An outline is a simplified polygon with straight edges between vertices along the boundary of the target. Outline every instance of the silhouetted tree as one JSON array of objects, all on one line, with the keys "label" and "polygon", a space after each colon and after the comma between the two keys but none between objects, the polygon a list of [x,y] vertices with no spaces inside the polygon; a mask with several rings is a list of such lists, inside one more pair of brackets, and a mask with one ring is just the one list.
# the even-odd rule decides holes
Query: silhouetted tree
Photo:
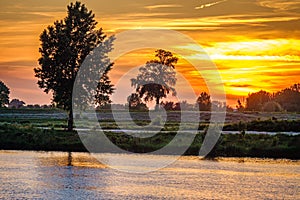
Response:
[{"label": "silhouetted tree", "polygon": [[271,101],[272,97],[272,95],[268,92],[261,90],[259,92],[253,93],[248,94],[248,96],[246,100],[246,110],[251,111],[262,111],[263,105],[268,102]]},{"label": "silhouetted tree", "polygon": [[282,90],[278,92],[274,95],[274,100],[280,104],[283,108],[285,110],[291,112],[299,112],[300,110],[300,84],[298,83],[299,84],[295,84],[288,88]]},{"label": "silhouetted tree", "polygon": [[283,110],[280,104],[274,101],[270,101],[266,103],[265,103],[262,108],[262,111],[267,112],[278,112]]},{"label": "silhouetted tree", "polygon": [[30,104],[26,106],[29,110],[30,109],[34,108],[34,105]]},{"label": "silhouetted tree", "polygon": [[236,105],[237,111],[242,112],[246,109],[245,108],[241,102],[239,98],[237,102],[239,104]]},{"label": "silhouetted tree", "polygon": [[234,110],[231,106],[227,105],[226,106],[226,111],[229,112],[233,112]]},{"label": "silhouetted tree", "polygon": [[131,79],[132,86],[136,88],[136,91],[146,102],[151,101],[154,99],[156,100],[156,108],[160,107],[159,106],[159,102],[161,98],[165,98],[170,92],[174,95],[177,94],[174,87],[176,83],[176,78],[175,65],[179,59],[174,56],[171,52],[160,49],[157,50],[155,55],[156,59],[148,61],[145,66],[144,66],[139,69],[139,73],[136,78]]},{"label": "silhouetted tree", "polygon": [[[180,102],[178,102],[174,104],[174,106],[173,110],[178,111],[182,110],[181,109],[181,105]],[[194,105],[191,106],[194,108]]]},{"label": "silhouetted tree", "polygon": [[211,101],[210,96],[208,93],[204,92],[202,92],[197,99],[196,102],[198,104],[200,112],[201,111],[210,111],[211,109],[211,103],[212,105]]},{"label": "silhouetted tree", "polygon": [[174,110],[175,106],[174,102],[170,101],[165,101],[167,102],[161,102],[161,107],[163,107],[166,111],[170,111]]},{"label": "silhouetted tree", "polygon": [[290,88],[291,90],[299,93],[300,91],[300,83],[299,83],[292,85]]},{"label": "silhouetted tree", "polygon": [[20,108],[24,106],[25,104],[25,102],[18,99],[12,99],[9,104],[9,108]]},{"label": "silhouetted tree", "polygon": [[45,105],[42,105],[43,110],[44,109],[51,108],[51,105],[43,104]]},{"label": "silhouetted tree", "polygon": [[[55,21],[53,25],[44,30],[40,36],[41,46],[39,50],[41,56],[38,61],[40,66],[34,69],[35,75],[38,79],[38,83],[39,87],[44,89],[44,92],[48,93],[51,91],[53,95],[53,102],[56,106],[69,111],[68,126],[68,130],[73,130],[72,95],[74,82],[78,71],[84,60],[91,51],[100,44],[105,43],[106,36],[103,32],[101,28],[97,30],[96,27],[97,23],[94,18],[95,16],[92,12],[87,9],[85,5],[78,2],[72,3],[66,8],[68,9],[67,16],[64,20]],[[110,66],[111,64],[103,55],[97,60],[103,61],[102,65]],[[108,43],[104,53],[111,50],[111,43]]]},{"label": "silhouetted tree", "polygon": [[38,104],[34,104],[34,108],[40,108],[42,107]]},{"label": "silhouetted tree", "polygon": [[127,98],[129,109],[131,110],[135,110],[144,111],[148,110],[148,108],[146,104],[142,102],[142,100],[139,95],[140,94],[134,93],[133,93]]},{"label": "silhouetted tree", "polygon": [[165,110],[170,111],[178,111],[182,110],[189,111],[194,110],[194,106],[193,104],[189,104],[186,100],[185,100],[175,103],[171,101],[162,102],[161,105]]},{"label": "silhouetted tree", "polygon": [[97,86],[95,97],[95,102],[97,106],[103,107],[108,104],[112,103],[111,99],[110,101],[110,96],[114,91],[113,85],[112,85],[110,80],[108,76],[108,72],[111,70],[112,64],[105,69],[105,70]]},{"label": "silhouetted tree", "polygon": [[0,82],[0,108],[2,107],[6,107],[4,106],[8,105],[9,101],[9,97],[10,91],[8,87],[1,81]]}]

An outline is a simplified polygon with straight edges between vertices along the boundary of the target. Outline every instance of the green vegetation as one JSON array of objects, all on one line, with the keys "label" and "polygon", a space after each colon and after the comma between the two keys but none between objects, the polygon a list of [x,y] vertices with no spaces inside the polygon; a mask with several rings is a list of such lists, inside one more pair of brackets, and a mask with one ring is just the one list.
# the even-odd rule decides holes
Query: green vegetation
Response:
[{"label": "green vegetation", "polygon": [[0,125],[0,149],[23,150],[32,150],[55,151],[83,151],[85,150],[79,138],[77,133],[75,131],[71,132],[59,130],[50,129],[48,130],[36,128],[30,125],[10,124],[5,123]]},{"label": "green vegetation", "polygon": [[[256,134],[226,134],[221,136],[216,146],[207,157],[227,156],[232,157],[241,157],[245,156],[250,157],[287,158],[292,159],[300,159],[300,135],[293,136],[281,134],[274,135]],[[80,139],[75,131],[72,132],[63,130],[58,130],[54,128],[50,129],[44,129],[36,128],[31,125],[23,124],[18,124],[0,123],[0,149],[29,150],[58,151],[86,151],[85,147],[82,144]],[[177,132],[162,132],[152,137],[146,138],[138,138],[130,136],[124,133],[120,133],[110,132],[109,130],[104,133],[115,144],[126,151],[145,153],[157,150],[168,144],[173,139]],[[201,132],[195,136],[194,141],[185,154],[188,155],[198,155],[205,133]],[[178,147],[174,145],[174,149]]]},{"label": "green vegetation", "polygon": [[[86,151],[76,131],[67,131],[67,112],[56,109],[0,109],[0,149],[27,150],[60,151]],[[300,151],[300,135],[288,135],[280,134],[280,132],[288,132],[290,131],[299,132],[300,128],[300,121],[295,114],[294,120],[282,120],[287,116],[285,115],[279,119],[273,117],[267,120],[261,120],[243,121],[237,122],[233,121],[226,123],[223,129],[225,131],[238,131],[238,134],[225,134],[221,136],[217,144],[208,157],[225,156],[237,156],[282,158],[299,159]],[[174,137],[179,128],[178,113],[173,111],[168,113],[168,120],[160,133],[148,138],[139,138],[133,137],[121,132],[112,131],[109,129],[119,129],[110,112],[97,113],[102,115],[99,123],[108,138],[119,147],[125,150],[133,152],[151,152],[159,149],[169,143]],[[204,121],[198,125],[199,133],[195,135],[194,141],[185,154],[188,155],[198,155],[202,143],[205,136],[205,130],[207,130],[208,122]],[[148,112],[132,112],[132,117],[136,123],[142,127],[151,123]],[[246,131],[266,131],[278,133],[274,135],[258,134],[250,134]],[[129,130],[137,128],[129,125],[128,121],[122,121],[122,126]],[[194,124],[192,122],[184,124],[184,129],[190,129]],[[155,129],[160,125],[159,120],[151,122]],[[88,119],[82,127],[89,127]],[[180,140],[177,144],[181,145]]]},{"label": "green vegetation", "polygon": [[57,108],[29,108],[23,107],[25,108],[0,108],[0,113],[3,114],[15,114],[13,113],[22,114],[27,114],[25,115],[32,114],[53,114],[66,113],[62,110]]},{"label": "green vegetation", "polygon": [[279,158],[300,159],[300,135],[295,136],[291,136],[283,134],[272,135],[258,134],[260,135],[248,134],[245,135],[241,134],[228,134],[226,135],[222,135],[214,149],[209,153],[208,157],[224,156],[227,157],[258,157]]},{"label": "green vegetation", "polygon": [[223,129],[225,131],[244,131],[242,130],[255,131],[274,132],[299,132],[300,130],[300,120],[274,120],[271,119],[262,121],[258,120],[254,120],[249,122],[242,122],[230,124],[225,125]]}]

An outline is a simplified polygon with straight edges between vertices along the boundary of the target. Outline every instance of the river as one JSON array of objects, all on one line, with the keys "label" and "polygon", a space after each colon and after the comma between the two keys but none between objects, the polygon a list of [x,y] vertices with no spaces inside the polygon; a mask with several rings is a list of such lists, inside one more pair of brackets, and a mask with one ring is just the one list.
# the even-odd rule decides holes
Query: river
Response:
[{"label": "river", "polygon": [[[300,199],[299,191],[300,179],[300,161],[280,160],[268,160],[248,158],[222,158],[217,161],[201,160],[197,157],[190,156],[182,157],[174,163],[169,166],[153,172],[142,174],[121,172],[104,165],[100,163],[88,153],[43,152],[19,151],[0,151],[0,199],[294,199]],[[164,159],[164,156],[155,156],[157,160]]]}]

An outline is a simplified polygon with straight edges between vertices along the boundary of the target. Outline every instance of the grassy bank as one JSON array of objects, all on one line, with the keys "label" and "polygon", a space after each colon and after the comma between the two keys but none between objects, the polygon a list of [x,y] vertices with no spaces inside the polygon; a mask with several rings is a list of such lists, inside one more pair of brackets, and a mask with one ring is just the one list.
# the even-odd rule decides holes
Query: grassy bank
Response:
[{"label": "grassy bank", "polygon": [[241,121],[237,123],[226,124],[223,128],[224,131],[241,131],[245,130],[254,131],[278,132],[299,132],[300,130],[300,120],[283,120],[269,119],[267,120],[255,120],[247,122],[243,122]]},{"label": "grassy bank", "polygon": [[9,124],[0,124],[0,149],[11,150],[33,150],[56,151],[85,151],[85,149],[81,142],[79,137],[76,132],[69,132],[61,130],[55,130],[53,129],[45,130],[38,128],[36,128],[31,125]]},{"label": "grassy bank", "polygon": [[[300,120],[277,120],[271,119],[263,120],[259,120],[245,121],[227,123],[225,122],[223,129],[225,131],[252,131],[275,132],[300,132]],[[67,118],[48,118],[50,117],[40,118],[34,117],[34,118],[18,116],[19,117],[10,117],[6,116],[4,117],[0,117],[0,124],[4,124],[6,123],[11,124],[15,124],[25,126],[41,127],[45,127],[57,129],[63,129],[67,127]],[[112,120],[99,120],[99,124],[102,129],[119,129],[118,125]],[[177,131],[181,123],[172,121],[167,121],[164,126],[162,130],[167,131]],[[150,124],[151,122],[147,120],[135,120],[135,123],[140,126],[144,126]],[[198,130],[204,130],[209,124],[209,122],[200,122],[198,125]],[[195,123],[191,122],[185,122],[183,126],[185,129],[189,129],[189,127],[195,127]],[[129,125],[128,121],[121,121],[122,127],[125,127],[126,129],[130,129],[134,128]],[[88,119],[84,122],[88,123]]]},{"label": "grassy bank", "polygon": [[[227,157],[257,157],[300,159],[300,135],[292,136],[280,134],[273,135],[236,134],[227,134],[221,136],[215,148],[210,152],[209,157],[216,157],[220,156]],[[68,132],[63,130],[49,129],[48,130],[36,128],[31,125],[2,123],[0,126],[0,149],[13,150],[33,150],[56,151],[86,151],[85,147],[83,146],[77,132]],[[168,144],[174,137],[177,132],[164,133],[160,133],[152,137],[143,139],[130,136],[123,133],[115,133],[107,131],[106,136],[114,143],[121,148],[128,151],[142,153],[155,151]],[[205,133],[198,133],[195,137],[194,141],[185,154],[188,155],[198,155]]]}]

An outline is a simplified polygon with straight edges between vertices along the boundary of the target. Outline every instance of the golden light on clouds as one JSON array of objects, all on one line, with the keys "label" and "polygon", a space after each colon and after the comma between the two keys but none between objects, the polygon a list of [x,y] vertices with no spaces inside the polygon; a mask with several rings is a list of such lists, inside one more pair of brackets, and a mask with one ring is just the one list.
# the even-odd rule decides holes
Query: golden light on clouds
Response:
[{"label": "golden light on clouds", "polygon": [[[223,80],[229,103],[233,106],[239,97],[263,89],[272,92],[285,88],[294,83],[299,82],[300,74],[300,1],[270,0],[225,0],[181,1],[177,0],[160,2],[162,0],[144,1],[118,0],[112,2],[105,0],[83,0],[89,9],[93,10],[100,27],[109,35],[130,29],[166,28],[176,30],[189,36],[200,44],[215,63]],[[45,94],[37,86],[33,71],[37,65],[39,42],[39,36],[43,29],[66,16],[66,7],[71,1],[54,0],[50,1],[20,0],[2,1],[0,9],[0,80],[4,81],[11,89],[11,98],[20,98],[29,104],[34,103],[49,103],[51,96]],[[132,52],[117,61],[111,74],[113,81],[117,81],[130,66],[140,65],[153,58],[154,49]],[[196,93],[207,90],[204,79],[190,64],[182,58],[177,66],[178,72],[190,81]],[[203,56],[197,52],[198,47],[188,44],[177,44],[178,40],[168,41],[190,52],[188,59],[198,59]],[[204,73],[209,73],[209,69],[202,65]],[[184,90],[184,84],[179,81],[178,85]]]},{"label": "golden light on clouds", "polygon": [[167,8],[171,8],[182,7],[182,5],[174,4],[163,4],[161,5],[155,5],[145,6],[145,8],[150,10],[154,9]]},{"label": "golden light on clouds", "polygon": [[196,10],[205,8],[213,6],[226,1],[228,0],[222,0],[220,1],[214,2],[205,4],[195,7]]}]

